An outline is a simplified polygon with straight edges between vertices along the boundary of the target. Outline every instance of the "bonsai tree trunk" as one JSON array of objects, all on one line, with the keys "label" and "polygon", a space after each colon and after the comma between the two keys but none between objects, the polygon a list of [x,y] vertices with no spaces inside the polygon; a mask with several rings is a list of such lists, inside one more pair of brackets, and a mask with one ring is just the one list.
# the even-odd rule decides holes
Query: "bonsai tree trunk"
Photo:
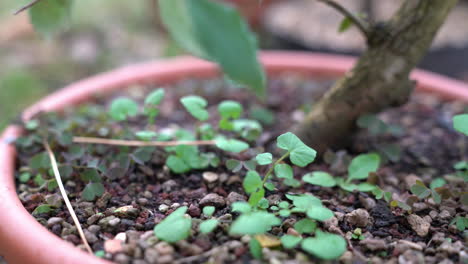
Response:
[{"label": "bonsai tree trunk", "polygon": [[374,113],[406,103],[414,87],[414,82],[409,79],[409,74],[428,50],[437,31],[443,23],[451,9],[455,6],[458,0],[407,0],[387,23],[375,25],[367,34],[368,49],[361,57],[353,69],[344,77],[335,84],[313,108],[306,118],[296,129],[297,135],[306,143],[322,154],[326,149],[345,145],[349,140],[357,119],[361,115],[367,113]]}]

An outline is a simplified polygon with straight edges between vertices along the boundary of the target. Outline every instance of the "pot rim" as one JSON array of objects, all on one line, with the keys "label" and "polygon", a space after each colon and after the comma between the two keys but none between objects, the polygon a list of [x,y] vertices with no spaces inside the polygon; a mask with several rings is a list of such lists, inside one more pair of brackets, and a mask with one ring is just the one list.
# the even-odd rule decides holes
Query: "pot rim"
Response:
[{"label": "pot rim", "polygon": [[[0,245],[0,254],[10,263],[111,263],[84,252],[59,238],[41,225],[28,213],[21,203],[16,193],[14,177],[16,150],[12,142],[21,135],[22,131],[19,126],[10,126],[3,133],[0,140],[0,196],[0,241],[9,241]],[[22,114],[22,120],[27,121],[36,114],[43,111],[54,111],[83,102],[95,95],[98,90],[101,94],[125,88],[131,84],[152,83],[165,84],[188,78],[214,78],[220,74],[218,67],[212,63],[191,57],[180,57],[171,59],[131,65],[93,76],[71,84],[45,97],[25,110]],[[330,78],[342,76],[351,69],[356,61],[355,57],[307,52],[266,51],[260,53],[260,59],[269,75],[281,72],[301,72],[312,76]],[[437,74],[417,69],[410,76],[417,81],[416,91],[432,93],[443,99],[450,100],[460,100],[468,103],[468,84]]]}]

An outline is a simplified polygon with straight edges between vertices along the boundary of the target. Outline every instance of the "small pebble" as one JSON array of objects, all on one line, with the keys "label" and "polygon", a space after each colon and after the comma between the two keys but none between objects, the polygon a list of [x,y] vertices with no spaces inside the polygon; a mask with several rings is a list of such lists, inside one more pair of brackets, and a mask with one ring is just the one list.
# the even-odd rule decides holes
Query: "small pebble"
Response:
[{"label": "small pebble", "polygon": [[243,195],[236,192],[230,192],[227,197],[226,200],[228,205],[231,205],[232,203],[242,201],[246,201],[246,197]]},{"label": "small pebble", "polygon": [[204,172],[202,175],[203,178],[205,182],[209,183],[213,183],[217,181],[218,181],[219,177],[220,176],[216,173],[212,172]]},{"label": "small pebble", "polygon": [[63,221],[63,219],[59,217],[53,217],[49,218],[47,222],[47,226],[51,227],[52,226],[53,226],[57,224],[61,224]]},{"label": "small pebble", "polygon": [[359,242],[359,244],[364,246],[371,251],[377,251],[386,250],[387,248],[387,246],[384,240],[380,239],[372,239],[368,238]]},{"label": "small pebble", "polygon": [[221,196],[215,193],[211,193],[209,194],[208,194],[204,197],[201,199],[199,203],[201,207],[208,206],[206,205],[211,205],[217,207],[221,207],[225,205],[225,199]]},{"label": "small pebble", "polygon": [[348,223],[354,226],[361,227],[365,227],[369,224],[370,218],[370,216],[366,209],[359,209],[352,211],[352,212],[345,215],[345,218]]},{"label": "small pebble", "polygon": [[154,248],[155,248],[158,253],[158,254],[163,255],[172,255],[174,253],[174,249],[171,245],[166,242],[163,241],[156,244]]},{"label": "small pebble", "polygon": [[118,233],[114,238],[115,240],[119,240],[125,242],[126,242],[127,238],[127,237],[126,233],[122,232],[120,233]]},{"label": "small pebble", "polygon": [[418,236],[424,237],[425,236],[428,234],[430,226],[431,226],[430,223],[429,223],[419,216],[414,214],[412,214],[407,217],[408,222],[413,230],[418,234]]},{"label": "small pebble", "polygon": [[122,251],[123,247],[122,246],[122,242],[121,240],[111,239],[110,240],[106,240],[104,243],[104,250],[109,253],[114,254]]},{"label": "small pebble", "polygon": [[144,251],[144,258],[146,262],[151,263],[158,263],[158,259],[161,258],[156,250],[157,249],[149,248]]},{"label": "small pebble", "polygon": [[159,211],[163,213],[167,211],[169,208],[169,206],[164,204],[161,204],[158,208]]}]

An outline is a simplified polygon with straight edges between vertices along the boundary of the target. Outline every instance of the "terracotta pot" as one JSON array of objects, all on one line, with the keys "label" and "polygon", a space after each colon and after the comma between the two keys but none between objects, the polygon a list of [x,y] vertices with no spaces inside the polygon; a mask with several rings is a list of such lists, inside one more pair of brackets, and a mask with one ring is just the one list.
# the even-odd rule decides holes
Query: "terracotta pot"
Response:
[{"label": "terracotta pot", "polygon": [[[30,215],[22,205],[17,196],[14,182],[15,160],[15,147],[10,143],[22,133],[21,129],[16,126],[10,126],[4,132],[0,141],[0,254],[5,257],[8,263],[34,263],[38,264],[65,263],[105,263],[107,262],[89,255],[57,237],[42,226]],[[161,84],[174,82],[181,79],[192,78],[212,78],[219,75],[219,70],[214,64],[191,57],[181,57],[175,59],[139,64],[125,67],[76,82],[46,97],[27,109],[23,113],[23,119],[27,120],[40,111],[54,111],[83,102],[97,93],[101,94],[128,87],[130,84],[143,83],[156,83]],[[355,58],[343,56],[308,53],[276,52],[262,52],[261,60],[269,74],[276,74],[282,72],[301,72],[315,77],[328,78],[341,76],[350,69],[355,62]],[[444,99],[468,101],[468,85],[458,81],[435,74],[419,70],[415,70],[411,76],[418,81],[417,92],[431,92]]]}]

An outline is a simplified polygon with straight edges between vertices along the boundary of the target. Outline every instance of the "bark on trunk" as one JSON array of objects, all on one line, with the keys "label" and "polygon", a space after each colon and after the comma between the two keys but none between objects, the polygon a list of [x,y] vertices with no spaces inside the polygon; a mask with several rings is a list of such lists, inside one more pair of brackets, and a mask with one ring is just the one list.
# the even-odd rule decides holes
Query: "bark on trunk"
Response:
[{"label": "bark on trunk", "polygon": [[357,119],[361,115],[367,113],[375,113],[391,107],[402,105],[407,102],[414,86],[414,82],[409,79],[409,74],[428,50],[437,31],[443,23],[451,9],[455,6],[458,0],[410,0],[404,2],[389,22],[376,26],[368,40],[368,49],[362,56],[354,68],[345,76],[335,84],[313,108],[306,118],[296,129],[297,135],[307,144],[322,153],[328,148],[343,147],[350,138]]}]

